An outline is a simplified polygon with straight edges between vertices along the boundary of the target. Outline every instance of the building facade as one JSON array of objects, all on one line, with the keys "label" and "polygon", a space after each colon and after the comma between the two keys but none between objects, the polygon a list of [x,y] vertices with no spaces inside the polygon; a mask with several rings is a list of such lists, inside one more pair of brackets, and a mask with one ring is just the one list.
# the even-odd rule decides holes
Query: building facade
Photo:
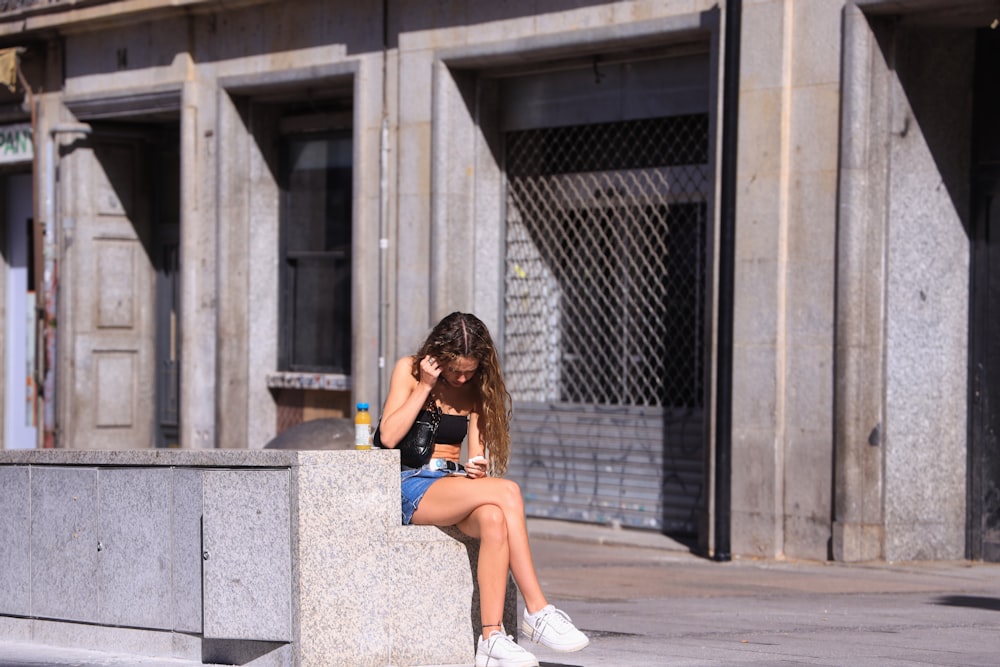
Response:
[{"label": "building facade", "polygon": [[495,334],[515,405],[513,466],[532,515],[649,529],[692,538],[703,553],[857,560],[1000,558],[1000,411],[990,399],[1000,388],[998,261],[992,199],[997,187],[996,95],[987,83],[1000,60],[997,0],[560,0],[533,2],[111,1],[21,1],[0,7],[0,171],[3,195],[3,447],[255,449],[296,423],[319,417],[351,417],[355,401],[380,405],[394,358],[412,352],[434,322],[454,309],[478,313]]}]

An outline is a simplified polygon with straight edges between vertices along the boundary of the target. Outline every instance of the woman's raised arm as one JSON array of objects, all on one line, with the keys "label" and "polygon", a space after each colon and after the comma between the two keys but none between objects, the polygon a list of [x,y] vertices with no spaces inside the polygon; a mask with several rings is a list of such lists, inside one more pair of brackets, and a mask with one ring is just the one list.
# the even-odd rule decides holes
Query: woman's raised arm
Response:
[{"label": "woman's raised arm", "polygon": [[420,381],[413,378],[412,371],[413,357],[407,356],[398,360],[391,376],[389,390],[381,415],[379,427],[380,440],[384,447],[394,448],[408,431],[425,405],[440,372],[435,373],[424,365],[431,366],[426,358],[421,361],[421,377]]}]

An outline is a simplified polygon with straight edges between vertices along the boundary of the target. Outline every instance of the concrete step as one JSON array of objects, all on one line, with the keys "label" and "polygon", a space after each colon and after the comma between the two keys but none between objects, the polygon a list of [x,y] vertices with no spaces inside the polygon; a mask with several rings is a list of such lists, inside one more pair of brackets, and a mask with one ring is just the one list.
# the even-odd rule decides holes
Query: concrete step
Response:
[{"label": "concrete step", "polygon": [[170,658],[141,656],[53,646],[21,641],[0,640],[0,667],[196,667],[231,667],[220,665],[208,665],[199,661]]},{"label": "concrete step", "polygon": [[[234,667],[227,665],[222,665],[182,659],[160,658],[50,646],[30,642],[12,641],[0,639],[0,667]],[[448,664],[446,665],[423,665],[418,667],[473,667],[466,664]],[[393,664],[385,667],[401,667]]]}]

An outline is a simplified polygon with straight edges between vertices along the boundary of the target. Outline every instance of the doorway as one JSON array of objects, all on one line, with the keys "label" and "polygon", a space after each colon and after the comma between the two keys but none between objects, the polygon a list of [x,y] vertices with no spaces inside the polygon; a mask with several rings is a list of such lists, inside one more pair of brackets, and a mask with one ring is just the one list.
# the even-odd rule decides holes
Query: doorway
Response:
[{"label": "doorway", "polygon": [[1000,115],[1000,95],[994,83],[1000,70],[1000,37],[993,30],[980,30],[977,37],[974,102],[973,177],[970,328],[970,423],[968,469],[969,478],[967,555],[970,559],[1000,562],[1000,318],[996,317],[1000,309],[1000,126],[996,123]]},{"label": "doorway", "polygon": [[180,161],[178,128],[174,125],[166,125],[152,132],[153,140],[150,184],[153,222],[152,259],[155,272],[156,310],[156,407],[154,435],[156,447],[176,448],[180,446],[180,365],[181,361],[180,282]]},{"label": "doorway", "polygon": [[88,140],[65,150],[66,169],[78,170],[80,176],[69,182],[82,185],[65,200],[75,219],[71,242],[65,245],[61,266],[64,290],[60,297],[67,347],[61,355],[72,355],[73,363],[60,366],[62,436],[68,446],[83,449],[129,449],[179,446],[181,325],[179,314],[179,230],[180,208],[179,127],[177,123],[129,123],[92,121]]},{"label": "doorway", "polygon": [[7,315],[5,323],[5,391],[3,447],[7,449],[31,449],[37,446],[37,385],[35,372],[36,344],[36,303],[32,270],[32,240],[33,236],[32,197],[32,177],[30,173],[15,173],[3,177],[6,230],[7,287],[6,292]]},{"label": "doorway", "polygon": [[710,56],[708,46],[654,58],[623,55],[559,70],[556,65],[499,79],[498,89],[505,175],[505,265],[503,338],[505,378],[515,406],[511,432],[521,450],[509,473],[522,487],[529,516],[651,529],[686,540],[696,536],[705,502],[706,390],[709,304],[708,286],[712,207]]}]

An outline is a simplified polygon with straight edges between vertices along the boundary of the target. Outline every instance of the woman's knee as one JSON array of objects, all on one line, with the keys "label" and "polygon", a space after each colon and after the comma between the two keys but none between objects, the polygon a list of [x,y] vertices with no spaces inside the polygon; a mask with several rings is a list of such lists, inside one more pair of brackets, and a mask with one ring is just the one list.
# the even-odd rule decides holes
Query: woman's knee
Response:
[{"label": "woman's knee", "polygon": [[472,514],[478,526],[481,540],[492,543],[499,542],[505,542],[507,538],[507,528],[505,515],[502,508],[493,504],[488,504],[480,507]]},{"label": "woman's knee", "polygon": [[515,482],[511,480],[503,479],[501,489],[502,503],[505,510],[517,514],[523,514],[524,508],[523,497],[519,485]]}]

